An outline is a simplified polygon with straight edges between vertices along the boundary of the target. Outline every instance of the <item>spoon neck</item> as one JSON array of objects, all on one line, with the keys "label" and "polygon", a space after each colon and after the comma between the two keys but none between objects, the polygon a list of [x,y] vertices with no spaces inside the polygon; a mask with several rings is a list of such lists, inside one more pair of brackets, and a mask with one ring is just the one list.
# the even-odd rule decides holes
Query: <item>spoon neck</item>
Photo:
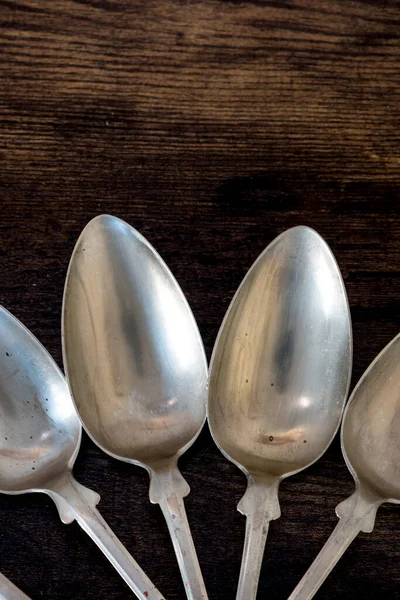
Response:
[{"label": "spoon neck", "polygon": [[364,485],[357,483],[356,488],[351,496],[339,504],[336,508],[336,514],[342,523],[356,523],[362,532],[369,533],[373,530],[375,522],[376,513],[383,500],[381,497]]},{"label": "spoon neck", "polygon": [[61,519],[63,523],[68,524],[77,519],[77,513],[81,514],[95,510],[96,507],[100,500],[100,496],[97,493],[82,485],[75,480],[71,471],[67,471],[58,478],[52,481],[49,487],[48,493],[52,498],[56,505]]},{"label": "spoon neck", "polygon": [[274,520],[280,517],[280,509],[278,497],[278,492],[280,481],[279,479],[249,474],[247,488],[245,493],[238,505],[238,511],[242,514],[251,519]]},{"label": "spoon neck", "polygon": [[189,486],[177,467],[177,461],[168,463],[167,467],[151,470],[150,497],[151,502],[159,504],[164,516],[174,548],[188,600],[207,600],[207,594],[188,522],[184,503],[184,499],[190,491]]},{"label": "spoon neck", "polygon": [[147,576],[118,539],[97,510],[96,506],[100,500],[100,496],[96,493],[77,482],[71,472],[67,472],[52,484],[52,488],[48,492],[56,503],[61,518],[64,523],[69,523],[76,520],[79,525],[94,541],[131,589],[140,600],[163,600],[161,593],[157,590]]},{"label": "spoon neck", "polygon": [[242,561],[236,600],[252,600],[256,598],[261,567],[270,521],[279,518],[280,510],[278,497],[279,479],[274,479],[252,475],[248,475],[248,485],[244,496],[238,506],[238,510],[246,516],[246,530]]},{"label": "spoon neck", "polygon": [[165,498],[173,496],[183,500],[190,492],[190,487],[180,472],[176,460],[160,466],[150,469],[150,488],[149,492],[150,500],[153,504],[160,504]]},{"label": "spoon neck", "polygon": [[334,567],[360,531],[371,532],[373,528],[377,509],[382,501],[373,496],[365,495],[367,491],[357,486],[355,492],[338,506],[336,510],[337,514],[340,519],[331,535],[310,567],[292,593],[288,600],[310,600],[318,590]]}]

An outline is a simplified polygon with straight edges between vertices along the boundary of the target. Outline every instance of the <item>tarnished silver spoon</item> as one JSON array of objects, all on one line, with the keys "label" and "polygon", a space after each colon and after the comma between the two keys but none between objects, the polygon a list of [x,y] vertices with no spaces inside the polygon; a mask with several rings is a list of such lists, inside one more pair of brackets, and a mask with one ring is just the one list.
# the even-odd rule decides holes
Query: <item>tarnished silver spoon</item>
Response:
[{"label": "tarnished silver spoon", "polygon": [[380,353],[365,372],[353,392],[345,411],[341,431],[341,442],[343,454],[347,465],[355,481],[355,491],[350,497],[337,506],[336,513],[340,520],[330,537],[309,569],[290,596],[290,600],[304,600],[312,598],[348,547],[360,531],[370,533],[374,527],[376,513],[380,505],[385,502],[400,503],[400,335],[397,335]]},{"label": "tarnished silver spoon", "polygon": [[279,517],[278,486],[283,479],[309,466],[321,456],[331,442],[338,428],[349,386],[352,360],[352,341],[350,315],[345,289],[338,266],[328,246],[316,232],[307,227],[300,226],[286,231],[272,242],[249,270],[232,301],[220,329],[211,360],[208,408],[208,416],[212,434],[221,451],[245,473],[248,479],[248,488],[237,509],[247,516],[245,543],[237,595],[237,600],[252,600],[256,594],[269,521]]},{"label": "tarnished silver spoon", "polygon": [[82,232],[72,255],[65,286],[63,310],[63,352],[65,369],[77,410],[87,432],[97,445],[113,457],[142,466],[148,470],[151,479],[149,500],[160,505],[167,523],[179,564],[188,598],[195,600],[205,600],[207,596],[182,500],[189,492],[189,487],[178,470],[177,460],[195,440],[204,424],[206,408],[207,365],[201,338],[191,311],[181,290],[165,263],[143,236],[122,220],[104,214],[91,221]]},{"label": "tarnished silver spoon", "polygon": [[101,496],[77,482],[72,475],[72,469],[80,446],[81,428],[65,379],[50,355],[29,330],[6,310],[0,306],[0,493],[17,494],[32,492],[44,492],[53,499],[58,509],[61,520],[65,523],[76,521],[100,548],[135,594],[142,600],[163,600],[161,595],[111,530],[96,509]]}]

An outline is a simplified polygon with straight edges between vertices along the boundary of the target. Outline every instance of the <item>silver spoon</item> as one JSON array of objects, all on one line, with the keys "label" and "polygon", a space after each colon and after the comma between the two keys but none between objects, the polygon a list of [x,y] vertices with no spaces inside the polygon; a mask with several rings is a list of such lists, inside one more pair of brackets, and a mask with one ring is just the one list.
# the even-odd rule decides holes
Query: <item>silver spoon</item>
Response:
[{"label": "silver spoon", "polygon": [[340,520],[330,537],[309,569],[290,596],[290,600],[307,599],[312,598],[348,547],[360,531],[370,533],[374,527],[376,513],[380,505],[385,502],[400,503],[400,335],[397,335],[380,353],[365,372],[352,393],[344,415],[341,431],[341,439],[342,451],[347,465],[355,481],[355,491],[350,497],[337,506],[336,513]]},{"label": "silver spoon", "polygon": [[208,409],[208,417],[213,438],[224,455],[244,471],[248,480],[247,490],[237,509],[247,517],[246,532],[237,599],[250,600],[256,597],[258,582],[269,522],[280,517],[278,490],[281,480],[309,466],[321,456],[331,442],[338,428],[349,386],[352,360],[352,341],[350,317],[346,293],[339,269],[328,246],[316,232],[307,227],[300,226],[286,231],[269,245],[250,269],[232,300],[219,332],[211,360]]},{"label": "silver spoon", "polygon": [[64,377],[51,357],[31,332],[6,310],[0,306],[0,492],[8,494],[18,494],[30,492],[44,492],[53,499],[58,509],[61,520],[65,523],[76,521],[100,548],[135,594],[142,600],[161,600],[162,596],[113,533],[95,508],[101,498],[98,494],[76,482],[72,474],[73,465],[79,449],[81,437],[81,426]]},{"label": "silver spoon", "polygon": [[159,503],[167,523],[177,557],[188,598],[196,600],[207,599],[206,592],[186,516],[183,499],[190,491],[177,466],[178,459],[195,440],[205,421],[207,366],[202,342],[193,316],[182,292],[168,268],[150,244],[137,231],[121,220],[111,216],[103,215],[92,220],[83,231],[73,252],[66,280],[63,310],[63,352],[65,369],[75,403],[85,429],[96,444],[111,456],[146,468],[151,476],[150,499],[152,503]]},{"label": "silver spoon", "polygon": [[30,600],[28,596],[27,596],[8,579],[4,575],[0,573],[0,600]]}]

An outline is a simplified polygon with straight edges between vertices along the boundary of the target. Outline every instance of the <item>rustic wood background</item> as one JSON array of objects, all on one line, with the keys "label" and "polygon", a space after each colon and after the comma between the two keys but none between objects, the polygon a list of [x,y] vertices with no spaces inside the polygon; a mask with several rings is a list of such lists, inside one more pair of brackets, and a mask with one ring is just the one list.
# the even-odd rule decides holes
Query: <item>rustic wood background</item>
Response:
[{"label": "rustic wood background", "polygon": [[[87,221],[101,212],[120,216],[141,231],[164,257],[186,293],[200,327],[209,357],[224,312],[243,275],[264,247],[285,228],[304,223],[318,230],[332,247],[344,275],[354,321],[354,384],[377,353],[400,329],[400,127],[400,3],[396,0],[229,0],[0,0],[0,302],[32,329],[61,365],[60,316],[64,277],[76,238]],[[42,495],[0,496],[0,569],[34,599],[123,599],[131,597],[124,583],[77,525],[63,526],[51,501]],[[286,599],[336,524],[334,507],[352,491],[352,483],[336,440],[323,458],[311,468],[285,481],[281,487],[282,518],[271,525],[258,598]],[[219,454],[206,430],[180,463],[192,489],[187,508],[210,599],[234,599],[244,532],[244,519],[235,508],[245,489],[245,477]],[[159,508],[148,503],[148,476],[144,471],[108,458],[85,437],[75,470],[78,480],[101,493],[100,511],[168,600],[185,598],[172,549]],[[386,505],[379,511],[374,533],[359,536],[318,594],[318,598],[400,598],[400,540],[398,507]]]}]

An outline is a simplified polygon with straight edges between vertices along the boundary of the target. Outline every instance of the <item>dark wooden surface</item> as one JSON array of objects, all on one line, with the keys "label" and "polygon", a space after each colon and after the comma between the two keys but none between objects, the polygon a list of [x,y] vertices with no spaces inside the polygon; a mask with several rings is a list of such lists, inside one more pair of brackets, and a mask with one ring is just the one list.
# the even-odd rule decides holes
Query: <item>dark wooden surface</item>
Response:
[{"label": "dark wooden surface", "polygon": [[[283,229],[301,223],[315,227],[331,245],[345,278],[354,323],[354,383],[377,353],[400,330],[400,126],[400,1],[297,0],[241,1],[203,0],[0,0],[0,302],[32,329],[61,365],[60,318],[63,283],[70,255],[80,231],[92,216],[105,212],[120,216],[141,231],[164,257],[186,293],[200,327],[209,357],[221,319],[238,284],[261,250]],[[130,597],[129,590],[78,525],[63,526],[50,500],[40,495],[11,497],[0,495],[0,569],[34,599],[121,599]],[[282,518],[271,525],[260,585],[259,598],[285,599],[337,523],[333,508],[353,490],[337,440],[316,465],[284,482],[281,487]],[[180,463],[192,489],[186,504],[210,600],[234,599],[245,523],[235,508],[245,489],[245,477],[219,454],[206,430]],[[101,513],[169,600],[185,598],[168,536],[159,508],[148,503],[148,478],[146,472],[106,457],[85,436],[75,469],[78,480],[102,494]],[[318,598],[400,598],[400,544],[398,507],[386,505],[379,511],[374,533],[360,535],[319,592]]]}]

